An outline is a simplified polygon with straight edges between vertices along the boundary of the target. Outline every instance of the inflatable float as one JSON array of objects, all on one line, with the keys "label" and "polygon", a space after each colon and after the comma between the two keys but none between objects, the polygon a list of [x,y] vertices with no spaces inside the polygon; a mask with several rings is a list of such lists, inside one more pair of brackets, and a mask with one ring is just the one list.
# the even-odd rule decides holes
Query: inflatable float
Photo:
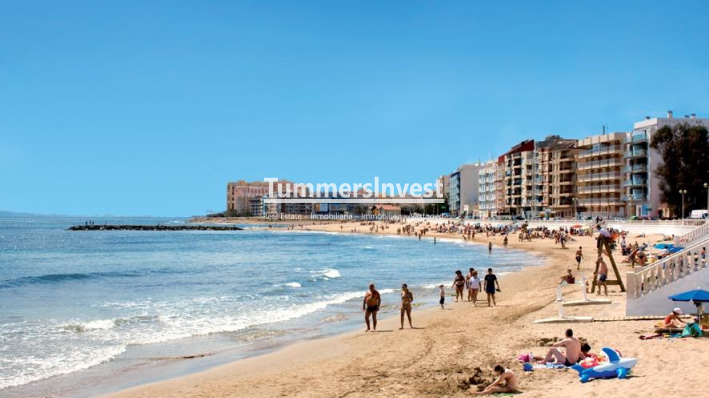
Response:
[{"label": "inflatable float", "polygon": [[626,378],[627,374],[637,363],[637,359],[633,358],[621,358],[620,354],[615,350],[604,346],[602,350],[608,360],[603,362],[597,362],[590,365],[577,364],[571,367],[579,372],[580,381],[584,383],[596,378],[612,378],[616,377],[620,379]]}]

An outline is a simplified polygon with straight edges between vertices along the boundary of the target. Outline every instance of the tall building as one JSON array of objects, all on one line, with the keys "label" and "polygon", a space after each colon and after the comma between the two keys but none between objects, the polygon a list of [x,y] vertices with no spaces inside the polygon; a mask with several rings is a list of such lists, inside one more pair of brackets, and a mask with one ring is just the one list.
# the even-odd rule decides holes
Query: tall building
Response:
[{"label": "tall building", "polygon": [[671,215],[666,205],[662,203],[660,186],[661,182],[656,173],[657,167],[663,164],[660,154],[649,146],[652,139],[653,134],[665,126],[673,127],[684,122],[691,125],[702,125],[709,128],[709,119],[696,118],[695,114],[689,115],[682,118],[675,118],[672,111],[668,111],[666,118],[652,118],[648,116],[645,120],[635,123],[632,133],[626,138],[624,159],[628,162],[623,170],[625,174],[623,185],[624,189],[624,199],[627,206],[627,215],[632,216],[667,217]]},{"label": "tall building", "polygon": [[624,179],[623,169],[625,165],[624,156],[624,149],[627,133],[621,132],[591,136],[578,141],[577,146],[579,150],[577,157],[577,180],[578,184],[577,191],[577,210],[583,216],[625,217],[625,204],[622,199],[623,189],[620,182]]},{"label": "tall building", "polygon": [[466,164],[459,166],[457,170],[450,175],[449,199],[450,213],[455,216],[461,216],[468,208],[468,212],[474,206],[478,206],[479,188],[479,173],[482,168],[482,164],[476,163],[474,164]]},{"label": "tall building", "polygon": [[447,195],[449,195],[450,187],[450,176],[451,175],[447,174],[446,175],[442,175],[437,178],[436,181],[437,186],[440,186],[442,194]]},{"label": "tall building", "polygon": [[498,165],[498,161],[492,160],[483,164],[479,174],[478,184],[479,186],[479,207],[476,216],[483,219],[497,216],[497,186],[496,181]]},{"label": "tall building", "polygon": [[576,195],[576,169],[577,139],[565,139],[558,136],[549,136],[543,141],[535,142],[536,160],[536,168],[533,180],[534,186],[534,200],[540,202],[544,213],[548,217],[562,217],[566,218],[575,216],[574,199]]},{"label": "tall building", "polygon": [[535,146],[534,140],[525,140],[511,148],[510,150],[498,158],[498,162],[501,163],[502,171],[502,207],[498,207],[498,214],[504,214],[514,216],[522,216],[531,215],[540,210],[541,202],[534,194],[535,154],[534,148]]},{"label": "tall building", "polygon": [[235,182],[229,182],[227,185],[227,211],[232,211],[241,216],[251,216],[254,208],[250,199],[259,198],[259,199],[268,194],[269,184],[263,181],[247,182],[243,180],[240,180]]}]

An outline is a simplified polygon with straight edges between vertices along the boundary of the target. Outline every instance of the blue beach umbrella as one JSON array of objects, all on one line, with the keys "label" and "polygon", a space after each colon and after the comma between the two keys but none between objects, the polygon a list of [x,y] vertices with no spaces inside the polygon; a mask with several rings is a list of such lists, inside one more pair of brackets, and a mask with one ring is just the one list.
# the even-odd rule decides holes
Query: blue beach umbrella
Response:
[{"label": "blue beach umbrella", "polygon": [[703,302],[709,302],[709,291],[704,290],[698,288],[698,289],[685,292],[667,297],[673,301],[678,301],[687,302],[691,301],[697,306],[698,312],[701,318],[701,307]]}]

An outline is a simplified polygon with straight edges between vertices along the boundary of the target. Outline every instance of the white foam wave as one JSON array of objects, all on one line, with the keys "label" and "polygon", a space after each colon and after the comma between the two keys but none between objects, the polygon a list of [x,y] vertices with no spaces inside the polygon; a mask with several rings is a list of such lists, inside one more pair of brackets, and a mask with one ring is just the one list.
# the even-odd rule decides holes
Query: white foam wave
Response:
[{"label": "white foam wave", "polygon": [[331,279],[340,278],[341,276],[340,272],[336,269],[330,268],[312,272],[313,276],[317,278],[320,277]]},{"label": "white foam wave", "polygon": [[286,283],[282,285],[285,286],[294,288],[298,288],[302,287],[300,283],[296,282],[288,282],[290,283]]}]

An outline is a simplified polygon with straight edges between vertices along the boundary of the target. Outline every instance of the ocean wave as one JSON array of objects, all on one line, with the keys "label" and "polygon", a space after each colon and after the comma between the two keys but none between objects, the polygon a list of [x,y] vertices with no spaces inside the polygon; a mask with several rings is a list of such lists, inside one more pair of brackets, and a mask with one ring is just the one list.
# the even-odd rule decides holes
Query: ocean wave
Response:
[{"label": "ocean wave", "polygon": [[296,282],[288,282],[290,283],[286,283],[282,285],[285,286],[294,288],[298,288],[302,287],[300,283]]},{"label": "ocean wave", "polygon": [[328,269],[324,269],[316,271],[311,271],[311,274],[316,278],[331,279],[340,278],[341,276],[340,272],[336,269],[330,268],[326,268]]},{"label": "ocean wave", "polygon": [[32,367],[29,372],[25,358],[18,358],[13,361],[6,361],[5,364],[9,369],[16,368],[23,370],[17,373],[7,374],[0,373],[0,390],[27,384],[52,377],[60,376],[91,368],[108,361],[123,353],[126,349],[126,345],[118,345],[114,346],[101,348],[96,348],[89,351],[75,350],[69,350],[62,355],[43,358],[41,367]]},{"label": "ocean wave", "polygon": [[15,287],[34,284],[47,284],[71,281],[75,281],[102,278],[127,277],[134,277],[141,276],[141,273],[137,271],[129,271],[125,272],[104,272],[82,273],[69,273],[49,274],[37,276],[29,276],[6,280],[0,282],[0,288],[4,288]]}]

